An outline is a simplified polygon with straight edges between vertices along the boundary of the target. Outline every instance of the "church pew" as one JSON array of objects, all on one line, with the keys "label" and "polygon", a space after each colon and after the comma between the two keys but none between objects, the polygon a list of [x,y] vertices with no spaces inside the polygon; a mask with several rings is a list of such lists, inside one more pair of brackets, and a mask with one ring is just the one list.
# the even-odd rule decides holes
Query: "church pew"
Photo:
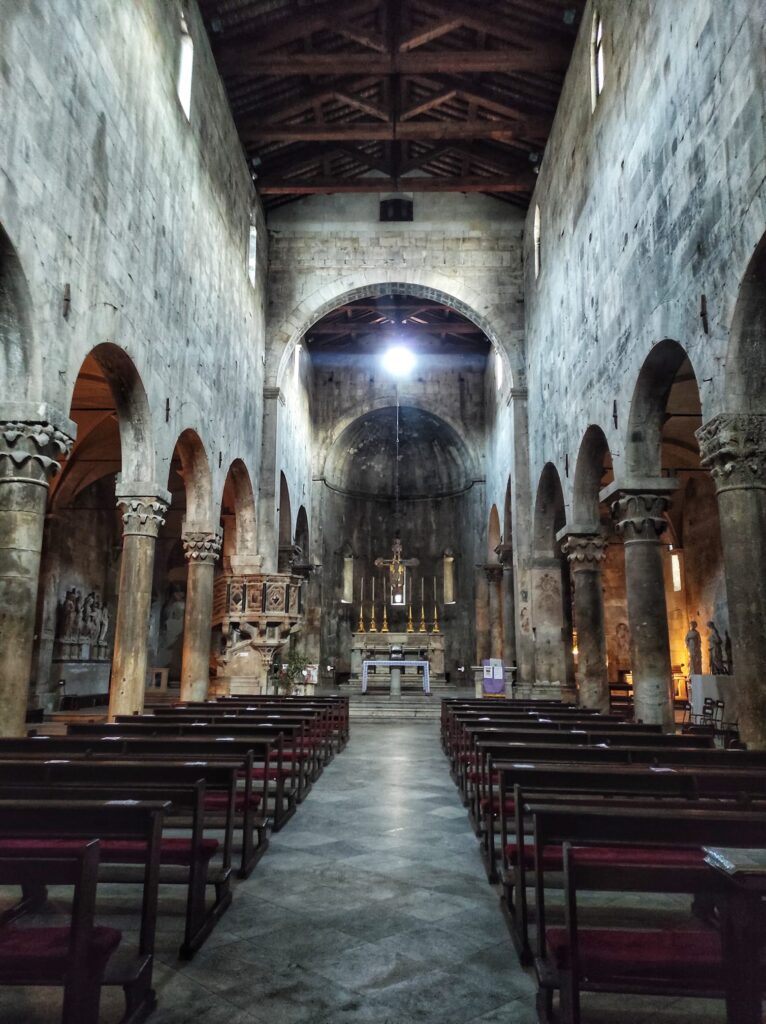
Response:
[{"label": "church pew", "polygon": [[0,849],[0,885],[51,884],[73,887],[73,897],[69,925],[35,927],[0,926],[0,985],[29,986],[64,986],[61,1024],[98,1024],[102,980],[109,961],[121,942],[122,934],[118,929],[95,925],[95,910],[99,849],[98,839],[69,845],[68,849],[53,856],[50,847],[34,852],[29,849],[19,854]]},{"label": "church pew", "polygon": [[[120,948],[109,960],[103,983],[112,986],[119,986],[124,990],[126,1010],[120,1024],[141,1024],[157,1004],[152,984],[152,976],[158,903],[158,888],[160,868],[160,848],[164,816],[171,804],[162,801],[84,800],[40,800],[31,798],[22,786],[20,799],[0,799],[0,858],[9,854],[22,854],[26,857],[66,855],[69,848],[95,836],[102,842],[111,838],[132,841],[143,846],[142,905],[138,948]],[[17,920],[28,912],[36,910],[45,898],[45,887],[52,879],[32,877],[22,881],[23,899],[8,914],[6,920]],[[14,792],[12,787],[4,792]]]},{"label": "church pew", "polygon": [[749,768],[766,769],[766,751],[723,750],[716,748],[693,748],[664,746],[644,747],[628,745],[606,747],[599,745],[552,744],[533,744],[480,739],[477,744],[477,766],[470,796],[471,819],[482,841],[482,854],[491,877],[494,877],[494,827],[499,815],[498,779],[492,763],[500,760],[557,761],[682,766],[719,767],[724,769]]},{"label": "church pew", "polygon": [[247,695],[222,695],[210,699],[207,703],[226,705],[256,704],[263,706],[280,707],[324,705],[329,705],[334,711],[336,718],[340,725],[340,738],[344,747],[349,737],[349,708],[350,704],[348,695],[335,694],[318,696],[282,695],[263,694]]},{"label": "church pew", "polygon": [[315,781],[322,773],[322,769],[333,760],[333,731],[328,708],[316,711],[301,709],[275,711],[269,708],[225,706],[206,705],[178,705],[156,709],[156,716],[117,716],[116,721],[123,722],[137,717],[144,720],[155,717],[168,721],[193,720],[203,722],[218,722],[239,721],[250,724],[261,722],[292,725],[297,722],[303,724],[303,735],[293,751],[286,749],[286,754],[290,754],[299,762],[307,762],[309,766],[309,778]]},{"label": "church pew", "polygon": [[[523,856],[519,856],[515,865],[508,865],[506,855],[510,847],[508,826],[509,814],[513,816],[516,848],[521,851],[524,835],[521,803],[516,803],[517,792],[535,791],[536,798],[541,800],[547,791],[557,797],[571,797],[575,809],[580,809],[582,801],[578,798],[589,794],[599,799],[606,797],[646,797],[680,799],[692,801],[708,798],[736,800],[745,796],[766,800],[766,772],[735,770],[731,772],[701,768],[659,769],[637,766],[570,763],[500,763],[496,766],[500,776],[500,831],[504,868],[512,867],[512,873],[503,872],[501,906],[511,929],[512,936],[522,957],[528,948],[526,933],[526,864]],[[517,910],[513,903],[514,889],[517,897]]]},{"label": "church pew", "polygon": [[[239,878],[248,877],[269,846],[268,821],[266,816],[268,785],[268,769],[271,762],[271,740],[245,741],[221,737],[208,740],[201,736],[183,737],[86,737],[37,735],[25,738],[0,738],[0,761],[19,759],[39,761],[56,757],[85,760],[135,760],[143,755],[156,762],[187,763],[193,759],[233,762],[243,783],[236,793],[233,827],[242,833],[241,856]],[[208,827],[227,829],[226,793],[207,792],[205,806]],[[259,791],[254,791],[253,763],[265,770],[258,786]]]},{"label": "church pew", "polygon": [[[534,802],[527,806],[533,820],[538,928],[535,964],[539,983],[537,1007],[540,1021],[552,1021],[553,992],[560,990],[561,1024],[579,1024],[579,990],[660,994],[723,995],[720,941],[715,930],[684,931],[669,947],[667,933],[654,929],[578,929],[575,891],[688,893],[713,897],[724,883],[705,866],[703,845],[765,848],[766,844],[766,816],[765,812],[697,810],[674,808],[565,808]],[[544,898],[547,849],[561,847],[555,867],[565,869],[565,928],[547,928]],[[579,948],[580,957],[566,956]],[[572,847],[577,870],[573,874]]]},{"label": "church pew", "polygon": [[323,728],[317,717],[310,713],[292,712],[270,712],[266,709],[199,706],[182,706],[158,708],[156,715],[116,716],[115,721],[119,723],[131,721],[150,721],[154,719],[177,722],[190,721],[218,724],[229,722],[256,725],[260,723],[291,726],[298,724],[302,726],[302,734],[294,746],[286,745],[284,757],[296,761],[300,770],[305,770],[307,786],[320,777],[323,767],[330,762],[332,755],[332,735],[327,726]]},{"label": "church pew", "polygon": [[116,715],[114,724],[120,725],[137,723],[163,725],[175,724],[190,725],[201,728],[206,725],[217,726],[225,725],[248,726],[255,731],[261,731],[266,728],[279,729],[284,733],[283,760],[295,767],[293,782],[297,787],[296,791],[298,802],[302,801],[311,789],[312,783],[319,778],[326,762],[326,739],[322,739],[315,729],[311,716],[297,715],[286,716],[280,713],[248,713],[225,710],[213,711],[182,708],[177,714],[171,709],[166,709],[163,715]]},{"label": "church pew", "polygon": [[[278,741],[279,735],[290,734],[290,728],[262,724],[257,727],[236,723],[216,724],[202,723],[198,726],[188,722],[166,722],[158,719],[140,720],[132,718],[128,722],[114,723],[69,723],[67,734],[76,737],[106,737],[110,736],[131,737],[202,737],[224,741],[230,739],[246,742],[269,736]],[[274,784],[274,790],[269,789],[269,795],[274,801],[274,816],[273,831],[278,832],[295,813],[296,803],[306,795],[306,790],[300,791],[302,773],[298,772],[295,761],[291,760],[280,766],[270,766],[267,773],[263,768],[253,768],[254,780],[262,780],[266,774],[269,782]]]},{"label": "church pew", "polygon": [[712,740],[708,737],[684,736],[673,734],[655,733],[629,727],[615,728],[595,722],[587,727],[580,724],[570,729],[550,729],[544,724],[536,726],[526,724],[522,730],[512,724],[488,726],[484,723],[466,726],[460,752],[456,755],[453,776],[460,789],[464,802],[468,802],[467,790],[469,772],[480,770],[478,744],[484,742],[507,741],[559,744],[584,744],[592,746],[634,746],[684,748],[712,747]]},{"label": "church pew", "polygon": [[448,744],[448,736],[451,730],[451,722],[454,715],[463,711],[472,711],[482,714],[489,714],[503,710],[518,713],[530,711],[537,712],[572,709],[576,711],[581,709],[577,705],[564,703],[560,701],[542,701],[504,700],[500,702],[496,702],[482,698],[467,700],[462,700],[454,698],[446,698],[442,700],[440,721],[442,746],[446,753]]},{"label": "church pew", "polygon": [[[187,890],[184,936],[179,955],[187,960],[198,950],[231,903],[231,838],[236,787],[236,770],[231,763],[199,762],[184,765],[145,761],[132,763],[100,761],[96,777],[91,763],[55,760],[46,762],[0,761],[0,799],[56,799],[67,798],[107,800],[152,800],[167,801],[173,804],[164,824],[169,828],[183,828],[188,834],[179,838],[162,837],[160,883],[184,885]],[[145,854],[144,845],[109,839],[102,846],[102,875],[107,881],[141,882],[143,877],[133,866],[142,864]],[[205,813],[206,776],[213,791],[220,791],[225,787],[230,794],[223,848],[223,863],[214,866],[211,862],[221,848],[220,840],[204,836],[209,826]],[[205,895],[208,886],[213,886],[215,895],[212,907],[206,907]]]},{"label": "church pew", "polygon": [[339,752],[346,746],[349,736],[349,700],[347,696],[313,697],[263,695],[247,697],[240,696],[219,697],[204,703],[219,707],[257,707],[263,709],[279,710],[283,708],[288,714],[291,708],[329,708],[335,752]]}]

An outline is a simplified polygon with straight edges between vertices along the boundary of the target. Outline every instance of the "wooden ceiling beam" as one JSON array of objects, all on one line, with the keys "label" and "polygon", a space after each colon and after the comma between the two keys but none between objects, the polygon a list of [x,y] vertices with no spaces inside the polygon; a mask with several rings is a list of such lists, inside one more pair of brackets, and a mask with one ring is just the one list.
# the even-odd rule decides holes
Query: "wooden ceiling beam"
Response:
[{"label": "wooden ceiling beam", "polygon": [[299,195],[345,193],[372,193],[393,191],[414,192],[458,192],[531,193],[535,183],[534,175],[527,176],[501,177],[408,177],[397,179],[386,177],[350,180],[317,180],[279,181],[266,179],[257,181],[258,191],[263,195]]},{"label": "wooden ceiling beam", "polygon": [[457,89],[448,89],[430,97],[409,107],[401,113],[400,120],[405,121],[428,112],[454,99],[458,94]]},{"label": "wooden ceiling beam", "polygon": [[399,42],[400,53],[413,50],[455,30],[461,27],[463,23],[462,18],[450,16],[425,25],[413,30]]},{"label": "wooden ceiling beam", "polygon": [[306,141],[326,142],[331,141],[377,141],[434,140],[488,138],[510,141],[525,135],[525,121],[457,120],[423,122],[409,121],[397,124],[355,123],[320,124],[314,123],[294,125],[265,124],[243,131],[244,141],[248,143],[281,142],[287,143]]},{"label": "wooden ceiling beam", "polygon": [[[569,55],[563,51],[550,54],[539,48],[534,50],[509,49],[456,51],[414,51],[387,55],[344,53],[259,54],[249,51],[243,53],[238,70],[251,75],[273,76],[374,75],[384,76],[394,74],[413,75],[435,73],[499,73],[510,74],[527,71],[559,73],[566,70]],[[224,68],[225,73],[231,69]]]},{"label": "wooden ceiling beam", "polygon": [[550,29],[525,31],[516,19],[509,18],[500,11],[489,6],[485,3],[469,3],[464,0],[418,0],[419,7],[437,16],[459,18],[464,26],[478,32],[484,32],[495,38],[501,39],[512,44],[536,48],[542,45],[551,53],[559,52],[568,57],[571,45],[565,41],[570,34],[566,29],[562,20],[561,42],[556,42]]},{"label": "wooden ceiling beam", "polygon": [[332,94],[338,101],[361,111],[384,122],[388,122],[389,118],[388,112],[375,104],[371,103],[345,92],[338,90],[334,90]]},{"label": "wooden ceiling beam", "polygon": [[[298,115],[311,108],[315,102],[343,96],[345,101],[349,101],[349,95],[337,84],[323,83],[322,88],[308,91],[299,97],[281,105],[263,109],[259,109],[257,113],[250,113],[237,117],[238,128],[243,129],[252,124],[257,125],[263,121],[278,122]],[[379,77],[367,77],[354,82],[354,89],[357,94],[363,93],[380,82]],[[382,111],[370,102],[368,113],[376,117]],[[355,106],[367,101],[358,94],[354,98]]]},{"label": "wooden ceiling beam", "polygon": [[307,8],[298,15],[293,13],[256,29],[244,36],[240,34],[230,40],[213,36],[216,62],[225,64],[252,57],[289,44],[324,29],[336,29],[341,19],[353,19],[378,8],[380,0],[332,0],[313,9]]},{"label": "wooden ceiling beam", "polygon": [[484,337],[483,333],[476,325],[465,322],[434,324],[404,323],[388,322],[380,323],[338,322],[327,322],[321,321],[307,332],[307,336],[318,335],[331,335],[338,334],[357,337],[372,333],[387,333],[404,330],[412,336],[449,334],[465,336],[476,335]]}]

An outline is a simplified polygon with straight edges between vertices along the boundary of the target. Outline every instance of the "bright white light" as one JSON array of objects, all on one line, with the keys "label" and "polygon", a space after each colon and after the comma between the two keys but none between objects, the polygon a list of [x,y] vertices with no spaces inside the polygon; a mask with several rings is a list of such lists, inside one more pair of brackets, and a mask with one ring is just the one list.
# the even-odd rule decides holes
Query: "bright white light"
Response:
[{"label": "bright white light", "polygon": [[383,356],[383,364],[386,370],[393,375],[398,376],[405,376],[412,372],[416,361],[414,354],[409,349],[402,345],[395,345],[388,349]]}]

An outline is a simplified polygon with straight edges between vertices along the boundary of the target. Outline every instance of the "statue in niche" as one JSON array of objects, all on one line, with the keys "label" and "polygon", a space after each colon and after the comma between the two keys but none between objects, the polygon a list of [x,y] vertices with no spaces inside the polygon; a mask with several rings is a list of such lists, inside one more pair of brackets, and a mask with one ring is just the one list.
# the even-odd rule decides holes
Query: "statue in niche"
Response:
[{"label": "statue in niche", "polygon": [[708,636],[709,672],[712,675],[717,675],[726,674],[723,656],[723,641],[714,622],[712,620],[707,623],[707,627],[709,631]]},{"label": "statue in niche", "polygon": [[77,639],[78,629],[80,595],[76,588],[72,588],[66,591],[66,595],[63,604],[58,639],[68,641]]},{"label": "statue in niche", "polygon": [[109,610],[105,603],[101,608],[98,626],[98,631],[97,642],[99,646],[106,645],[109,625]]},{"label": "statue in niche", "polygon": [[702,659],[701,636],[697,628],[697,622],[693,619],[690,623],[690,628],[685,637],[685,642],[689,658],[689,675],[698,675],[702,674]]},{"label": "statue in niche", "polygon": [[615,642],[617,662],[617,671],[626,671],[630,670],[630,632],[628,624],[624,622],[619,622],[615,629]]},{"label": "statue in niche", "polygon": [[520,613],[520,626],[522,633],[527,634],[530,632],[529,612],[527,607],[523,606]]}]

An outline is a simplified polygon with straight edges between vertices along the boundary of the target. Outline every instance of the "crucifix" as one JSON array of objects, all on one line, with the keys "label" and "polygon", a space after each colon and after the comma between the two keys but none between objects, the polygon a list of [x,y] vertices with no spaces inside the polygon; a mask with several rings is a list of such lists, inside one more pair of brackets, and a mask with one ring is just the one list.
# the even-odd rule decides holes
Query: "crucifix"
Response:
[{"label": "crucifix", "polygon": [[417,558],[404,559],[401,540],[397,531],[395,535],[392,547],[392,558],[388,559],[379,558],[375,560],[375,566],[387,568],[389,572],[391,603],[400,606],[404,606],[406,602],[406,570],[420,564]]}]

